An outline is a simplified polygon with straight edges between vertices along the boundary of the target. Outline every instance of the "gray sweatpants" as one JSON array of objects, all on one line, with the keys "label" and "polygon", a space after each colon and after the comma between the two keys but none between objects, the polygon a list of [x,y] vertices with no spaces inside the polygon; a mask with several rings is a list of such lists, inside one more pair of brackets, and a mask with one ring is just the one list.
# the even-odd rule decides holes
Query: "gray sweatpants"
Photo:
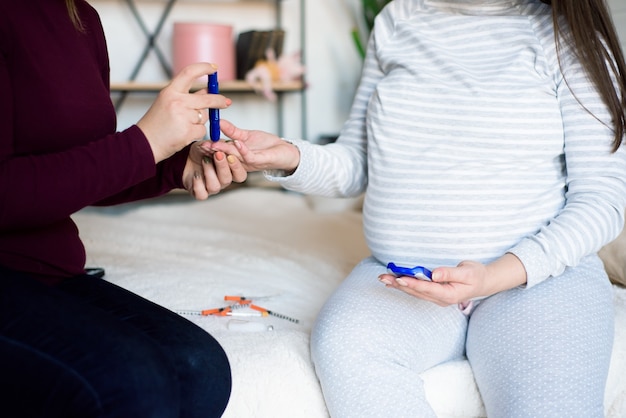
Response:
[{"label": "gray sweatpants", "polygon": [[428,417],[436,416],[425,398],[420,373],[439,364],[467,356],[472,368],[489,417],[591,418],[604,416],[603,399],[613,340],[613,319],[612,290],[599,259],[594,256],[585,258],[580,265],[529,289],[512,289],[481,301],[468,318],[456,306],[442,307],[385,287],[376,277],[387,269],[373,258],[362,260],[322,308],[312,334],[312,356],[328,408],[333,418],[352,417]]}]

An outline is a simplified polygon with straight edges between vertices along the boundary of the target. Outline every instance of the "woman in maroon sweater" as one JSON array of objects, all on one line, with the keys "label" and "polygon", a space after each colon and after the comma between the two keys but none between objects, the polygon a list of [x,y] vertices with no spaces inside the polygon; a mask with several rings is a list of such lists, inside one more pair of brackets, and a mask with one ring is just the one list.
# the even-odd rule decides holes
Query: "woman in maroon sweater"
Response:
[{"label": "woman in maroon sweater", "polygon": [[208,108],[227,108],[231,103],[227,98],[205,92],[188,93],[193,80],[216,70],[211,64],[195,64],[185,69],[162,92],[139,123],[121,132],[116,132],[116,114],[110,98],[108,56],[102,27],[96,11],[83,0],[0,0],[0,389],[0,416],[120,417],[219,417],[227,406],[231,385],[230,367],[224,351],[211,336],[188,321],[152,303],[103,280],[85,274],[85,251],[70,215],[85,206],[121,203],[160,195],[174,188],[184,188],[202,200],[233,181],[242,182],[247,175],[237,160],[218,153],[206,157],[193,141],[205,137]]}]

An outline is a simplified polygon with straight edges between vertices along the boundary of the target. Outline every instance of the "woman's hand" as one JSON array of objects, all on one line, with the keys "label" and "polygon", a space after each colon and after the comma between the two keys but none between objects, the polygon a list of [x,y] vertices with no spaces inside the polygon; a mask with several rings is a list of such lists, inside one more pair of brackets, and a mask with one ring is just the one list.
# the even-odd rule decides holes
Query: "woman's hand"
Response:
[{"label": "woman's hand", "polygon": [[201,143],[207,141],[198,141],[191,146],[183,174],[183,182],[185,189],[189,191],[197,200],[205,200],[210,196],[218,193],[233,182],[240,183],[246,180],[247,176],[247,172],[238,159],[233,156],[228,156],[224,153],[220,151],[212,153],[208,153],[202,148]]},{"label": "woman's hand", "polygon": [[208,108],[216,108],[223,109],[231,105],[231,100],[221,95],[208,94],[207,89],[202,89],[192,95],[189,91],[196,80],[201,77],[215,72],[217,67],[209,63],[196,63],[186,67],[162,90],[150,108],[137,124],[148,140],[157,163],[169,157],[192,142],[204,138],[206,134],[205,124],[208,119]]},{"label": "woman's hand", "polygon": [[446,306],[466,302],[476,298],[485,297],[522,285],[526,283],[526,272],[520,260],[512,254],[508,253],[497,260],[487,265],[472,261],[463,261],[455,267],[438,267],[432,271],[432,282],[407,276],[397,277],[391,274],[381,274],[378,279],[387,286],[394,288],[421,299],[427,300],[442,306]]},{"label": "woman's hand", "polygon": [[221,120],[220,125],[222,132],[233,141],[221,141],[204,145],[205,149],[212,151],[221,151],[229,155],[237,155],[240,160],[247,171],[257,171],[273,169],[281,169],[292,173],[297,167],[300,161],[300,153],[296,146],[285,141],[275,135],[256,130],[246,130],[238,128],[226,120]]}]

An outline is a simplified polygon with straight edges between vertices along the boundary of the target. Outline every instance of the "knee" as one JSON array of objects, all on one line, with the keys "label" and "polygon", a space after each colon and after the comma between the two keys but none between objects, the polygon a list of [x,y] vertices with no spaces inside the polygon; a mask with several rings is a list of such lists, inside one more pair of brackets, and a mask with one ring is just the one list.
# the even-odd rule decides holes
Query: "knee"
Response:
[{"label": "knee", "polygon": [[219,343],[206,332],[202,331],[193,341],[189,341],[183,346],[176,350],[178,372],[181,389],[184,393],[183,409],[190,412],[185,416],[212,417],[220,417],[225,410],[230,397],[232,386],[232,377],[230,363],[225,352]]},{"label": "knee", "polygon": [[317,371],[322,373],[326,369],[335,373],[345,368],[350,368],[360,363],[365,364],[378,356],[372,350],[374,346],[381,347],[379,337],[376,332],[367,332],[361,319],[348,314],[341,316],[340,322],[331,317],[320,316],[314,326],[311,335],[311,357]]},{"label": "knee", "polygon": [[101,402],[109,407],[104,410],[111,409],[112,415],[127,416],[139,416],[164,417],[177,416],[180,408],[181,394],[176,371],[171,362],[156,350],[142,350],[133,358],[113,365],[109,365],[104,385],[104,390],[100,391]]},{"label": "knee", "polygon": [[218,342],[203,330],[193,339],[182,339],[165,351],[148,347],[137,351],[135,357],[118,370],[116,376],[111,376],[111,380],[119,383],[118,392],[122,394],[116,401],[118,410],[123,411],[119,416],[139,416],[162,417],[179,416],[208,418],[221,416],[226,408],[230,397],[232,382],[230,365],[226,354]]},{"label": "knee", "polygon": [[221,387],[227,385],[230,389],[231,383],[231,372],[229,360],[224,350],[215,339],[206,334],[208,338],[204,338],[192,344],[187,345],[184,349],[180,351],[181,359],[181,367],[185,369],[184,374],[188,375],[190,384],[194,386],[201,386],[207,388]]}]

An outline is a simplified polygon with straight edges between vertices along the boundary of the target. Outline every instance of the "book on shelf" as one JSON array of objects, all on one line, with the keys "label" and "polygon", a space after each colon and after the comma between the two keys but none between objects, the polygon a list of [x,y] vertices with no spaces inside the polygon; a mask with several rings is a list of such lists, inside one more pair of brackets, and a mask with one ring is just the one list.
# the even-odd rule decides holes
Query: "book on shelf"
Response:
[{"label": "book on shelf", "polygon": [[240,33],[237,40],[236,47],[236,73],[237,79],[244,79],[247,72],[254,67],[258,60],[266,60],[266,51],[271,48],[274,52],[277,59],[282,53],[285,35],[285,31],[281,29],[274,29],[272,30],[252,30]]}]

